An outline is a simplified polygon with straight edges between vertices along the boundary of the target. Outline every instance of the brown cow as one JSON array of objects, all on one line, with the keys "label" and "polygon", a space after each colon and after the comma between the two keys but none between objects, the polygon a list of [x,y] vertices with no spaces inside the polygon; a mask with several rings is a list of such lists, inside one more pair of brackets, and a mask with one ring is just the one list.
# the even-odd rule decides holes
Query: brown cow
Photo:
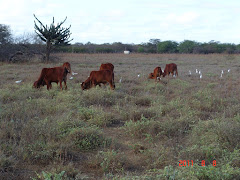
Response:
[{"label": "brown cow", "polygon": [[162,72],[161,67],[157,67],[155,68],[153,73],[150,73],[148,78],[151,79],[155,79],[155,83],[156,82],[158,78],[160,82],[160,77],[162,74]]},{"label": "brown cow", "polygon": [[34,82],[33,87],[36,88],[40,88],[42,86],[47,85],[47,88],[48,90],[52,88],[51,82],[56,82],[58,84],[59,81],[60,83],[60,87],[62,91],[62,81],[64,81],[65,87],[66,90],[67,88],[66,82],[67,78],[67,74],[71,72],[71,68],[69,63],[67,62],[63,64],[64,65],[60,67],[48,68],[43,68],[41,72],[40,76],[37,81]]},{"label": "brown cow", "polygon": [[167,74],[168,75],[168,77],[171,72],[172,76],[174,75],[178,76],[177,65],[174,63],[170,63],[172,64],[166,64],[165,70],[164,71],[163,76],[164,78]]},{"label": "brown cow", "polygon": [[109,70],[113,72],[114,68],[114,65],[110,63],[105,63],[107,64],[101,64],[100,69],[101,70]]},{"label": "brown cow", "polygon": [[[109,70],[113,72],[114,68],[114,65],[111,63],[107,63],[105,64],[101,64],[100,69],[101,70]],[[104,84],[104,85],[108,82],[106,82],[102,84]],[[101,88],[101,84],[97,84],[100,86]]]},{"label": "brown cow", "polygon": [[84,89],[88,89],[94,86],[99,85],[102,83],[105,84],[105,83],[109,83],[111,88],[111,89],[115,89],[114,77],[114,73],[112,71],[108,70],[102,70],[98,71],[93,71],[91,72],[89,77],[88,78],[85,82],[82,82],[81,87],[84,91]]}]

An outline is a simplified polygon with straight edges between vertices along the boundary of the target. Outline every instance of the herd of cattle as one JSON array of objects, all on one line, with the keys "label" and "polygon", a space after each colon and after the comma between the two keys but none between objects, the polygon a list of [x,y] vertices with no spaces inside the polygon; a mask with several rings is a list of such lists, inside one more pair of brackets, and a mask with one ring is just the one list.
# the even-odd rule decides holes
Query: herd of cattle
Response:
[{"label": "herd of cattle", "polygon": [[[68,73],[72,74],[71,67],[71,66],[69,62],[65,62],[62,66],[58,67],[50,68],[43,68],[39,77],[37,81],[34,82],[33,87],[35,88],[39,88],[42,86],[47,85],[48,90],[52,88],[51,82],[55,82],[56,84],[60,83],[60,87],[62,91],[62,82],[64,82],[65,88],[66,90],[67,88],[67,83],[66,85],[67,77]],[[101,84],[104,84],[109,83],[111,89],[115,89],[114,76],[114,65],[110,63],[105,63],[107,64],[101,64],[99,71],[92,71],[86,81],[85,81],[81,83],[81,87],[83,90],[88,89],[97,85],[101,86]],[[172,74],[172,76],[178,75],[177,66],[175,63],[167,64],[163,72],[161,68],[162,67],[155,67],[154,72],[149,74],[148,78],[151,79],[155,79],[155,82],[160,81],[160,76],[164,77],[167,75]]]}]

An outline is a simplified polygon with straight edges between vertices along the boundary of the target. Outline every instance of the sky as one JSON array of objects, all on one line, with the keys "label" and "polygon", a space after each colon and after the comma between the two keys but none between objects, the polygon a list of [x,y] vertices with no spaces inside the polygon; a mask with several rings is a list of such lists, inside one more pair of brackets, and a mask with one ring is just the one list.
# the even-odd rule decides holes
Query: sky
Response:
[{"label": "sky", "polygon": [[160,39],[161,41],[170,40],[180,42],[187,40],[193,40],[199,42],[208,42],[212,40],[218,41],[221,43],[229,43],[240,44],[240,0],[63,0],[0,0],[0,24],[9,25],[13,34],[17,36],[26,33],[34,33],[34,13],[44,25],[51,24],[53,16],[56,23],[62,21],[67,17],[66,21],[62,27],[69,27],[71,24],[71,30],[73,41],[70,43],[85,43],[89,42],[97,44],[119,42],[133,44],[138,44],[147,42],[151,39]]}]

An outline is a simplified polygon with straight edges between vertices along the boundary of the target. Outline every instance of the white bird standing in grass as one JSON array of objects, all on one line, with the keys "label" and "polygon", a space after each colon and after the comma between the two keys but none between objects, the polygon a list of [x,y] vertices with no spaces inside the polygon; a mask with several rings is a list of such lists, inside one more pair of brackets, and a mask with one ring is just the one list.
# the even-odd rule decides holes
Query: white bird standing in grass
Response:
[{"label": "white bird standing in grass", "polygon": [[21,83],[23,81],[21,80],[17,81],[14,82],[16,83]]},{"label": "white bird standing in grass", "polygon": [[189,69],[189,75],[191,75],[191,71]]},{"label": "white bird standing in grass", "polygon": [[73,75],[79,74],[77,73],[72,72],[72,76]]},{"label": "white bird standing in grass", "polygon": [[119,81],[120,84],[122,81],[122,76]]},{"label": "white bird standing in grass", "polygon": [[198,74],[198,70],[196,68],[196,74]]},{"label": "white bird standing in grass", "polygon": [[199,74],[200,76],[201,72],[199,69]]},{"label": "white bird standing in grass", "polygon": [[202,72],[200,75],[200,81],[202,78]]},{"label": "white bird standing in grass", "polygon": [[224,73],[222,69],[221,74],[220,78],[221,77],[222,78]]},{"label": "white bird standing in grass", "polygon": [[230,69],[228,69],[228,74],[230,71]]},{"label": "white bird standing in grass", "polygon": [[138,74],[138,79],[140,76],[140,74]]}]

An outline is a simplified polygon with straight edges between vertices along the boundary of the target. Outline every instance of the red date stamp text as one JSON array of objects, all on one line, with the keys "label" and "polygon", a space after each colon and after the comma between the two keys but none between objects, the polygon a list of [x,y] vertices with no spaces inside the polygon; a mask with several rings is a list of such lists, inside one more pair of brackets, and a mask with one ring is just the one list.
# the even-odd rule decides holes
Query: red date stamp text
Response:
[{"label": "red date stamp text", "polygon": [[[181,160],[180,159],[179,164],[180,167],[193,166],[194,163],[193,160]],[[201,162],[201,166],[205,166],[205,160],[202,160]],[[216,160],[213,160],[212,163],[213,166],[216,166]]]}]

